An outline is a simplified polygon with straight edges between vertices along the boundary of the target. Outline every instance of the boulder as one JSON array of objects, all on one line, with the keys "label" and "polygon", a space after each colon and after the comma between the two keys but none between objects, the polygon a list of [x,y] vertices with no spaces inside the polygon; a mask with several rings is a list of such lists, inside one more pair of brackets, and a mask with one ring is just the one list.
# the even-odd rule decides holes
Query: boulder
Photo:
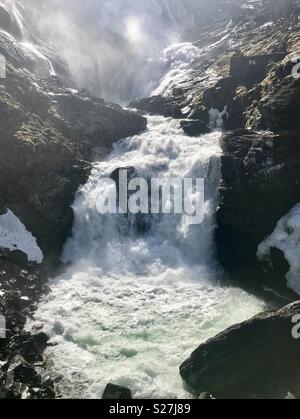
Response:
[{"label": "boulder", "polygon": [[290,391],[299,399],[300,395],[299,379],[300,375],[300,340],[294,339],[292,333],[294,316],[300,316],[300,302],[296,302],[276,312],[266,312],[258,315],[250,320],[230,328],[204,343],[181,365],[180,370],[181,376],[189,390],[198,395],[204,391],[207,391],[218,399],[223,398],[286,398]]},{"label": "boulder", "polygon": [[188,136],[195,137],[208,133],[210,130],[205,122],[204,122],[200,120],[184,120],[182,121],[181,122],[181,127],[183,130]]},{"label": "boulder", "polygon": [[0,248],[0,260],[3,260],[7,262],[10,262],[17,265],[21,267],[25,267],[28,266],[28,258],[26,254],[19,250],[11,251],[7,250],[9,249],[4,249]]},{"label": "boulder", "polygon": [[128,400],[132,399],[131,391],[128,389],[124,387],[112,384],[108,384],[105,389],[103,394],[102,399],[111,400]]},{"label": "boulder", "polygon": [[158,96],[154,96],[149,98],[144,98],[138,101],[130,102],[129,107],[148,113],[153,114],[160,115],[177,119],[184,118],[182,113],[181,108],[178,104],[173,98]]}]

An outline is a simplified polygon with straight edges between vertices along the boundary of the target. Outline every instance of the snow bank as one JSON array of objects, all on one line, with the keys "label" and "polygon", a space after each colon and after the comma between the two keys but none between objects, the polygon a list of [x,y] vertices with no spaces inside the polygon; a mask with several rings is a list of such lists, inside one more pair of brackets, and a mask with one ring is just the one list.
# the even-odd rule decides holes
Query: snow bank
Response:
[{"label": "snow bank", "polygon": [[290,265],[290,270],[287,275],[288,286],[298,294],[300,295],[300,204],[297,204],[289,213],[280,219],[273,233],[264,241],[259,245],[257,254],[258,258],[263,260],[268,258],[270,255],[270,249],[274,247],[282,251]]},{"label": "snow bank", "polygon": [[16,217],[14,213],[8,210],[6,214],[0,215],[0,248],[10,249],[10,251],[19,250],[28,255],[28,261],[33,262],[42,263],[43,259],[43,254],[38,245],[36,240],[33,236],[25,227],[20,220]]}]

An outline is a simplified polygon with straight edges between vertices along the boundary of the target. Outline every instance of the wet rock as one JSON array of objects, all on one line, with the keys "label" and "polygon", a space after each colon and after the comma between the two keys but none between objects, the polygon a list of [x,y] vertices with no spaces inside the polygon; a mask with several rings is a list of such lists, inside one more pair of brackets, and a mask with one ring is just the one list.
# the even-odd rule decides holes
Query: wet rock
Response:
[{"label": "wet rock", "polygon": [[268,72],[269,66],[281,61],[285,58],[286,54],[284,51],[280,53],[266,54],[250,56],[247,56],[235,54],[231,59],[230,64],[230,74],[234,79],[243,84],[249,87],[262,81],[266,76]]},{"label": "wet rock", "polygon": [[0,259],[17,265],[20,266],[24,267],[28,266],[28,258],[26,254],[19,250],[11,251],[4,249],[0,249]]},{"label": "wet rock", "polygon": [[186,134],[192,137],[196,137],[207,133],[211,131],[210,130],[205,122],[204,122],[200,120],[185,120],[181,121],[181,127]]},{"label": "wet rock", "polygon": [[41,378],[35,370],[34,368],[29,366],[25,364],[21,364],[14,368],[12,372],[13,376],[14,376],[14,380],[24,384],[30,384],[38,387],[41,383]]},{"label": "wet rock", "polygon": [[294,133],[299,132],[300,126],[300,79],[294,79],[291,75],[281,80],[276,79],[272,80],[272,83],[268,90],[266,91],[258,105],[258,108],[262,116],[264,124],[267,128],[275,132],[279,132],[286,131]]},{"label": "wet rock", "polygon": [[[145,130],[148,121],[143,117],[133,112],[130,112],[117,105],[107,103],[102,99],[91,97],[88,92],[83,91],[76,95],[62,95],[58,93],[54,98],[56,99],[51,108],[51,112],[54,123],[64,132],[67,137],[73,140],[77,139],[76,143],[82,155],[86,159],[101,159],[107,155],[111,150],[114,142],[119,140],[139,133]],[[80,118],[77,117],[80,113]]]},{"label": "wet rock", "polygon": [[172,98],[170,98],[159,96],[153,96],[153,97],[141,99],[141,100],[130,103],[128,107],[136,109],[152,114],[161,115],[167,117],[171,117],[177,119],[184,118],[180,107],[176,101]]},{"label": "wet rock", "polygon": [[41,331],[40,333],[26,337],[25,336],[24,340],[21,344],[20,353],[24,358],[28,362],[33,364],[37,362],[42,362],[43,360],[42,355],[46,349],[49,340],[49,336]]},{"label": "wet rock", "polygon": [[222,180],[220,186],[220,205],[217,218],[218,224],[216,235],[219,259],[225,268],[230,271],[251,270],[259,265],[256,256],[258,246],[274,229],[279,219],[300,201],[300,192],[298,187],[300,180],[300,156],[298,152],[298,138],[288,135],[275,136],[276,135],[245,130],[238,130],[227,133],[222,140],[223,155],[222,160]]},{"label": "wet rock", "polygon": [[7,31],[9,33],[13,35],[18,38],[22,37],[21,36],[21,33],[19,27],[17,23],[3,5],[0,5],[0,27]]},{"label": "wet rock", "polygon": [[48,336],[41,331],[32,334],[24,329],[28,316],[32,315],[41,296],[47,292],[47,288],[45,285],[46,277],[40,273],[36,265],[20,266],[0,257],[0,315],[5,316],[6,330],[6,337],[0,340],[0,398],[18,399],[25,398],[53,398],[55,394],[53,384],[50,378],[46,379],[42,377],[45,362],[43,353],[47,346]]},{"label": "wet rock", "polygon": [[285,398],[291,388],[296,397],[300,397],[300,392],[298,382],[300,375],[300,362],[299,358],[300,342],[292,337],[293,317],[300,314],[300,303],[296,302],[277,312],[268,312],[261,314],[246,322],[233,326],[200,346],[180,368],[181,375],[191,392],[198,394],[206,390],[217,398]]},{"label": "wet rock", "polygon": [[121,386],[116,385],[112,384],[108,384],[105,389],[103,394],[102,399],[113,400],[128,400],[132,399],[131,391],[128,389]]}]

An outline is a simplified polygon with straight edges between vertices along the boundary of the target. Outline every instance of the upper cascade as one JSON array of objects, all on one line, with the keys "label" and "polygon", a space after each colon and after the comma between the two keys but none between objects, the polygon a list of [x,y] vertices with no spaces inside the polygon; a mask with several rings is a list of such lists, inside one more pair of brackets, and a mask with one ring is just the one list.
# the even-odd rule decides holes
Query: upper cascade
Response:
[{"label": "upper cascade", "polygon": [[0,52],[6,57],[8,61],[12,63],[18,67],[27,69],[34,75],[40,78],[46,79],[52,76],[57,76],[51,59],[53,54],[50,47],[46,45],[35,36],[34,31],[30,28],[29,19],[31,12],[29,5],[24,6],[19,0],[0,0]]},{"label": "upper cascade", "polygon": [[2,30],[6,30],[9,34],[15,37],[19,40],[24,40],[27,35],[27,30],[25,21],[22,12],[24,12],[24,8],[21,3],[17,0],[0,0],[0,26]]}]

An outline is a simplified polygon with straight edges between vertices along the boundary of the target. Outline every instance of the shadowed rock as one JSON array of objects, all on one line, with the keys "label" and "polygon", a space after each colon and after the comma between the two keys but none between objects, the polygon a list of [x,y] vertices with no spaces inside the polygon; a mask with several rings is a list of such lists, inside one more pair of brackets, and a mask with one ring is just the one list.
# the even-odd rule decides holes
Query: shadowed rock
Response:
[{"label": "shadowed rock", "polygon": [[128,389],[121,386],[116,385],[112,384],[108,384],[105,389],[103,394],[102,399],[111,400],[128,400],[132,399],[131,391]]},{"label": "shadowed rock", "polygon": [[295,325],[292,321],[294,316],[300,314],[300,302],[296,302],[277,312],[268,312],[261,314],[246,322],[233,326],[200,346],[180,368],[180,374],[190,390],[198,395],[205,390],[214,395],[217,399],[222,398],[285,398],[291,391],[296,397],[300,397],[299,379],[300,375],[300,340],[294,339],[292,335],[292,329]]},{"label": "shadowed rock", "polygon": [[205,122],[204,122],[200,120],[185,120],[181,121],[181,127],[186,134],[192,137],[196,137],[207,133],[211,131],[210,130]]}]

